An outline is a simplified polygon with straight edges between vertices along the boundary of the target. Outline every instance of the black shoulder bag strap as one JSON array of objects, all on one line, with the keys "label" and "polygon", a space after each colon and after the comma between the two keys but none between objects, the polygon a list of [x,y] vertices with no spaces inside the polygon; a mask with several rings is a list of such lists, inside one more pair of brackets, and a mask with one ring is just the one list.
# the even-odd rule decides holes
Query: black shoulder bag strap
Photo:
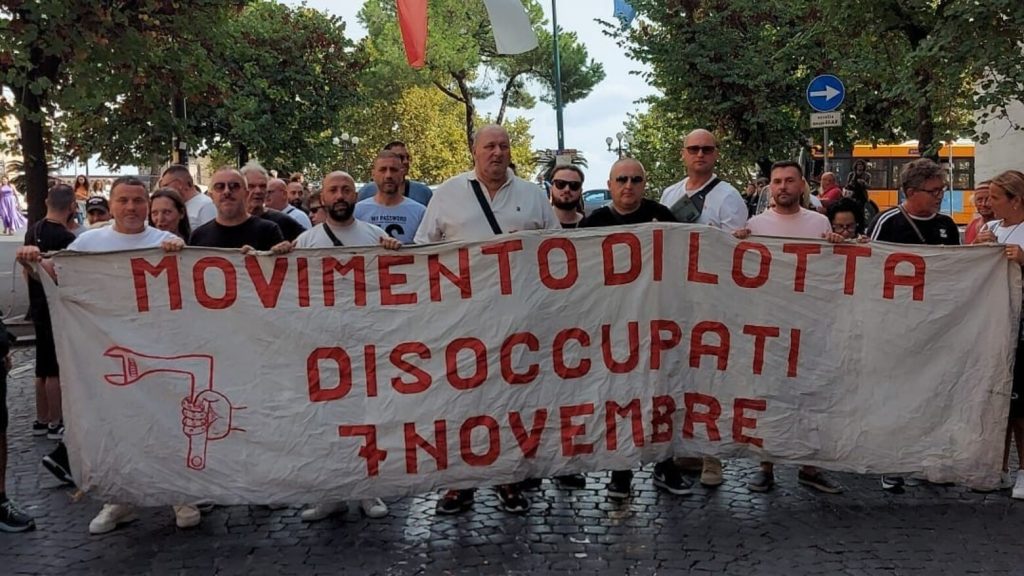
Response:
[{"label": "black shoulder bag strap", "polygon": [[490,226],[495,235],[500,235],[503,233],[497,221],[489,203],[485,197],[480,185],[478,181],[470,179],[470,183],[480,206],[485,215]]},{"label": "black shoulder bag strap", "polygon": [[707,196],[713,188],[719,184],[721,180],[715,177],[690,198],[700,214],[702,213],[705,200]]},{"label": "black shoulder bag strap", "polygon": [[925,238],[916,224],[913,219],[906,210],[901,203],[898,207],[901,213],[910,225],[914,231],[916,235],[922,244],[928,244]]},{"label": "black shoulder bag strap", "polygon": [[332,242],[335,247],[343,246],[343,244],[337,237],[325,221],[322,225],[324,231],[329,238]]}]

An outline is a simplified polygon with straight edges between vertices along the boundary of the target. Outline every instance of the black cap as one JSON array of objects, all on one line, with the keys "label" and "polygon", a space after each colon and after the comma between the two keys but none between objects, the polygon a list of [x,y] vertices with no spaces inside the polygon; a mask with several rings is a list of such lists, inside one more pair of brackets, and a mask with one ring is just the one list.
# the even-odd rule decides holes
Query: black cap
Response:
[{"label": "black cap", "polygon": [[86,204],[86,213],[90,212],[97,209],[101,209],[106,212],[109,212],[109,206],[108,202],[104,197],[94,196],[87,199]]}]

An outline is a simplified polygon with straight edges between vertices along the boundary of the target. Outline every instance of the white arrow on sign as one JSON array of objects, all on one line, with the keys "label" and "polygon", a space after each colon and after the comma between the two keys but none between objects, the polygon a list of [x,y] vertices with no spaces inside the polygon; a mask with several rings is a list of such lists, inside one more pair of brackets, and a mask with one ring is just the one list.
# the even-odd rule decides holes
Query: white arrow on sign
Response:
[{"label": "white arrow on sign", "polygon": [[826,85],[825,90],[821,91],[810,92],[810,97],[824,97],[826,101],[830,100],[840,94],[840,91],[834,88],[830,85]]}]

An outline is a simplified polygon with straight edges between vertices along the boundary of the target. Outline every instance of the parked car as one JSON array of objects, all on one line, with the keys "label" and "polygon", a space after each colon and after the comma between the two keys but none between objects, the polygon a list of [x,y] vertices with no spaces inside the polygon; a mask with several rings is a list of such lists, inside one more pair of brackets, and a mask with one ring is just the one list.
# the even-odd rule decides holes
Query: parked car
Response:
[{"label": "parked car", "polygon": [[584,209],[585,215],[589,216],[596,209],[606,205],[611,202],[611,194],[609,189],[592,189],[584,192],[582,196],[584,204]]}]

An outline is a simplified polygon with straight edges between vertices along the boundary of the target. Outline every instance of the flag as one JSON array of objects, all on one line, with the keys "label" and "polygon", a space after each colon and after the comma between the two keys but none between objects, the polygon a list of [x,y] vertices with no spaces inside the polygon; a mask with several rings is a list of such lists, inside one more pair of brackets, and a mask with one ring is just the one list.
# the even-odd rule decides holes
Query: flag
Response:
[{"label": "flag", "polygon": [[521,0],[484,0],[485,5],[491,22],[496,45],[497,52],[503,54],[517,54],[529,51],[538,46],[538,40]]},{"label": "flag", "polygon": [[627,0],[614,0],[614,9],[613,16],[617,18],[621,21],[623,30],[624,29],[628,28],[636,16],[636,11]]},{"label": "flag", "polygon": [[427,37],[427,0],[397,0],[397,7],[399,24],[408,61],[413,68],[421,69],[425,64]]}]

